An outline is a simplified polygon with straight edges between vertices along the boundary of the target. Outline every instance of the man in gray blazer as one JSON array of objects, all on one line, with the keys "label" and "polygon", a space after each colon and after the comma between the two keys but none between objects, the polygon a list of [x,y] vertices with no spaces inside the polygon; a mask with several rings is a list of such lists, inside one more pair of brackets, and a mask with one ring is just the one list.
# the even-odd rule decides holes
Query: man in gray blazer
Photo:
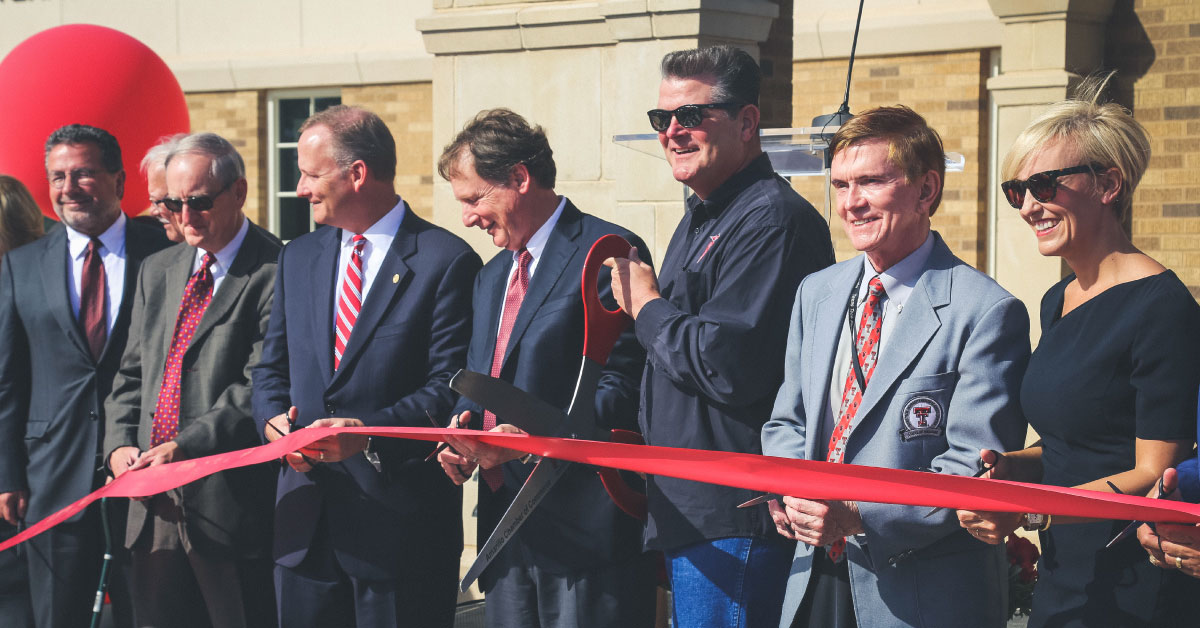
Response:
[{"label": "man in gray blazer", "polygon": [[[842,126],[833,139],[832,181],[844,230],[859,256],[808,276],[800,285],[793,310],[786,351],[786,374],[769,421],[762,430],[763,452],[768,455],[960,475],[975,474],[981,448],[1005,451],[1021,446],[1026,429],[1018,403],[1019,384],[1029,355],[1028,318],[1024,305],[990,279],[955,257],[929,223],[941,199],[945,169],[941,140],[919,115],[902,105],[866,111]],[[819,501],[789,496],[769,505],[779,533],[798,542],[785,597],[781,626],[1003,626],[1006,618],[1006,561],[1002,548],[977,541],[959,527],[952,508],[926,515],[928,508],[861,502]]]},{"label": "man in gray blazer", "polygon": [[[178,215],[185,242],[148,258],[138,277],[127,346],[106,407],[108,426],[105,445],[109,467],[116,476],[137,469],[255,446],[260,443],[251,413],[250,370],[258,359],[269,318],[280,241],[245,218],[242,209],[248,192],[242,159],[229,142],[212,133],[182,137],[166,158],[167,194],[161,205]],[[274,469],[258,465],[219,473],[183,487],[130,504],[125,543],[131,549],[134,604],[140,626],[262,626],[275,624],[269,546]]]}]

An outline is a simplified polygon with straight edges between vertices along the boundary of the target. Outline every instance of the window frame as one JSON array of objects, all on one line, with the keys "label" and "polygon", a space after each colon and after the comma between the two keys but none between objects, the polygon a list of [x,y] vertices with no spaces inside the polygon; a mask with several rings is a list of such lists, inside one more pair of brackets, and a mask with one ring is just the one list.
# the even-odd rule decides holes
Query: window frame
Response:
[{"label": "window frame", "polygon": [[[312,115],[317,99],[336,97],[342,101],[342,89],[338,87],[321,88],[276,90],[268,91],[266,96],[267,102],[267,180],[269,184],[268,199],[268,228],[271,233],[280,236],[280,222],[281,198],[297,198],[295,190],[285,191],[279,189],[280,173],[280,150],[298,147],[298,142],[280,142],[281,129],[280,128],[279,103],[283,100],[307,99],[309,103],[309,115]],[[309,212],[309,233],[318,227]]]}]

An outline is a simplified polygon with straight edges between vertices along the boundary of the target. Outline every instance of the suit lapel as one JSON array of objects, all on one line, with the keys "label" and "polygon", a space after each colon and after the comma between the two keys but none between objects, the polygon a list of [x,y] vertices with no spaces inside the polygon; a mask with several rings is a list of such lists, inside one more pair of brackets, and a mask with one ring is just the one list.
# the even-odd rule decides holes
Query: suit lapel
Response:
[{"label": "suit lapel", "polygon": [[165,315],[161,318],[165,323],[160,331],[163,337],[161,346],[164,347],[164,355],[169,351],[174,335],[174,329],[184,291],[191,275],[193,262],[195,258],[196,248],[182,243],[177,249],[173,249],[170,263],[164,270],[165,282],[162,307],[169,311],[171,315]]},{"label": "suit lapel", "polygon": [[86,355],[88,360],[92,359],[90,351],[77,320],[74,316],[69,296],[70,270],[67,266],[69,262],[69,252],[65,227],[60,226],[46,237],[46,262],[42,266],[42,280],[48,308],[78,351]]},{"label": "suit lapel", "polygon": [[333,372],[332,356],[333,352],[333,309],[336,305],[335,300],[339,253],[341,229],[329,228],[323,233],[320,251],[312,258],[308,275],[313,284],[312,318],[313,324],[312,337],[316,342],[316,352],[319,369],[325,378]]},{"label": "suit lapel", "polygon": [[[390,248],[383,255],[378,272],[366,295],[341,360],[343,366],[352,362],[365,347],[368,339],[374,332],[391,306],[402,286],[407,284],[407,278],[412,272],[405,259],[417,253],[416,234],[413,228],[418,218],[406,204],[404,217]],[[334,375],[335,382],[349,369],[339,368]]]},{"label": "suit lapel", "polygon": [[581,213],[568,202],[550,234],[543,252],[542,259],[538,260],[537,271],[532,278],[527,292],[523,300],[506,348],[505,362],[528,328],[529,324],[556,284],[561,280],[570,280],[562,276],[566,266],[579,247],[576,241],[581,232]]},{"label": "suit lapel", "polygon": [[220,289],[215,292],[194,333],[189,347],[199,345],[201,340],[229,311],[237,302],[249,281],[249,273],[252,266],[257,260],[260,246],[260,241],[251,224],[242,244],[222,282]]},{"label": "suit lapel", "polygon": [[490,281],[486,285],[489,294],[485,304],[488,309],[488,325],[486,331],[486,342],[487,368],[490,372],[490,366],[495,358],[495,349],[504,301],[506,295],[508,278],[513,262],[511,251],[503,250],[501,253],[503,261],[495,271],[496,277],[489,277]]},{"label": "suit lapel", "polygon": [[858,412],[857,417],[867,417],[881,400],[890,393],[899,376],[906,371],[912,363],[918,360],[924,348],[940,327],[941,323],[936,309],[949,304],[951,276],[941,256],[951,254],[938,238],[922,275],[913,289],[898,320],[891,330],[891,335],[880,356]]},{"label": "suit lapel", "polygon": [[804,389],[817,392],[806,399],[805,415],[809,418],[807,433],[814,437],[805,439],[806,458],[812,460],[816,459],[818,440],[830,438],[820,427],[825,408],[829,402],[832,372],[842,328],[845,324],[849,297],[854,281],[863,263],[860,255],[831,276],[824,295],[816,304],[816,320],[811,328],[820,332],[811,343],[812,350],[805,356],[805,365],[801,366],[808,369],[808,378]]}]

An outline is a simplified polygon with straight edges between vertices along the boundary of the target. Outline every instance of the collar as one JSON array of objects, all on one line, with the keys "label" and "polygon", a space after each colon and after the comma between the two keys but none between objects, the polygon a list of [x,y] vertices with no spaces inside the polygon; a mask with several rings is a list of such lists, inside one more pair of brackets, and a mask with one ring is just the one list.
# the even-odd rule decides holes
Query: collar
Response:
[{"label": "collar", "polygon": [[[397,195],[397,201],[391,210],[369,227],[362,234],[374,250],[383,250],[389,249],[405,217],[405,208],[404,201]],[[355,234],[344,229],[341,232],[341,247],[350,247],[352,238]]]},{"label": "collar", "polygon": [[[125,237],[126,217],[122,211],[118,217],[108,229],[99,236],[103,248],[109,252],[120,255],[124,249]],[[69,253],[72,259],[82,258],[90,241],[90,237],[77,231],[63,223],[67,233]]]},{"label": "collar", "polygon": [[900,261],[882,272],[876,273],[867,256],[863,254],[864,273],[866,277],[879,276],[888,300],[892,302],[898,307],[902,307],[911,293],[926,266],[932,251],[934,242],[933,231],[929,232],[925,240],[918,248]]},{"label": "collar", "polygon": [[[554,212],[529,240],[524,248],[530,252],[533,261],[540,258],[543,252],[551,234],[564,209],[566,202],[566,196],[560,196],[558,205]],[[518,259],[519,251],[512,253],[514,262]]]},{"label": "collar", "polygon": [[[249,223],[248,218],[244,218],[242,224],[234,238],[224,247],[221,250],[214,253],[215,260],[212,272],[216,272],[219,269],[227,273],[230,268],[248,232]],[[193,273],[199,269],[203,256],[207,251],[197,248],[192,267]]]},{"label": "collar", "polygon": [[688,209],[694,212],[698,211],[709,216],[714,216],[718,214],[749,186],[757,181],[775,176],[775,172],[770,162],[768,155],[764,152],[755,158],[745,167],[731,176],[717,188],[707,200],[701,200],[695,193],[688,197],[687,202]]}]

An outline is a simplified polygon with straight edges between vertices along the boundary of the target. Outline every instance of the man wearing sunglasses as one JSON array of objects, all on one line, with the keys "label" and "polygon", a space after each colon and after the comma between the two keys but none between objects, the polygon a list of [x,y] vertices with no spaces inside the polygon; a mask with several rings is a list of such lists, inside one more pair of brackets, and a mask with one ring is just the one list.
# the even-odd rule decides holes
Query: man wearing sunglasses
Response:
[{"label": "man wearing sunglasses", "polygon": [[[114,476],[144,468],[246,448],[260,443],[251,413],[249,367],[258,360],[267,326],[280,241],[248,220],[242,210],[248,193],[243,159],[226,139],[210,132],[178,137],[162,158],[168,190],[161,199],[163,210],[174,214],[186,243],[148,257],[136,284],[128,343],[106,407],[108,425],[104,449],[108,466]],[[130,503],[124,542],[130,548],[135,610],[140,626],[259,626],[274,623],[269,544],[273,472],[262,465],[218,473],[179,489]]]},{"label": "man wearing sunglasses", "polygon": [[[63,226],[36,241],[9,252],[0,268],[0,516],[11,522],[36,523],[104,484],[101,448],[104,426],[103,400],[108,395],[126,342],[135,279],[144,258],[170,244],[158,229],[126,218],[121,209],[125,180],[120,147],[112,134],[95,127],[71,124],[57,129],[48,137],[44,154],[51,202]],[[40,628],[87,626],[105,549],[99,503],[30,541],[27,547],[35,624]],[[124,614],[127,601],[122,564],[124,551],[117,551],[117,569],[109,577],[118,626],[132,625],[132,618]]]},{"label": "man wearing sunglasses", "polygon": [[[763,453],[773,456],[970,476],[979,472],[979,450],[1009,451],[1022,445],[1026,429],[1017,395],[1029,355],[1028,318],[1024,305],[992,280],[954,256],[929,223],[942,198],[945,164],[941,139],[920,115],[904,106],[866,110],[842,125],[832,139],[832,180],[843,229],[860,255],[805,278],[796,294],[787,345],[785,376],[769,421],[762,430]],[[960,529],[955,511],[878,503],[808,500],[798,485],[795,494],[768,503],[779,534],[798,541],[780,625],[838,628],[910,626],[1003,626],[1008,615],[1004,595],[1008,564],[1001,546],[989,546]]]},{"label": "man wearing sunglasses", "polygon": [[168,239],[176,243],[184,241],[179,221],[179,214],[167,210],[161,202],[168,196],[166,177],[166,160],[184,134],[178,134],[169,137],[149,149],[140,164],[141,171],[146,178],[148,187],[148,198],[151,204],[148,210],[150,217],[162,226]]},{"label": "man wearing sunglasses", "polygon": [[[761,453],[759,434],[782,379],[787,316],[797,286],[803,277],[834,262],[828,227],[815,210],[775,173],[759,142],[759,66],[747,52],[728,46],[673,52],[663,58],[658,107],[648,113],[674,177],[694,191],[666,252],[659,277],[631,251],[629,259],[613,259],[613,290],[622,308],[635,318],[635,332],[648,354],[639,422],[648,444],[711,450]],[[738,510],[737,505],[755,496],[749,491],[653,476],[648,479],[647,547],[665,551],[673,589],[675,627],[714,626],[733,616],[747,617],[746,626],[776,626],[794,545],[776,534],[765,505]]]}]

